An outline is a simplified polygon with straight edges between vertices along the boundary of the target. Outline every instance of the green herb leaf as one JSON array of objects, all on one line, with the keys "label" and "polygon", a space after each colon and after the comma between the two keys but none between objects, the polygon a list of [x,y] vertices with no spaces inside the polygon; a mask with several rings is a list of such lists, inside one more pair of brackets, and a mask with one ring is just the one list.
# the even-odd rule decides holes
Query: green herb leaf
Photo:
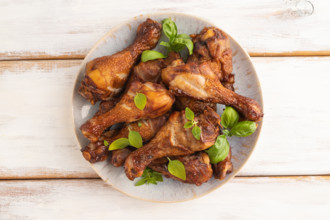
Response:
[{"label": "green herb leaf", "polygon": [[141,127],[142,126],[142,122],[140,120],[138,123],[138,127]]},{"label": "green herb leaf", "polygon": [[194,126],[192,129],[192,133],[195,138],[195,139],[200,140],[201,134],[201,128],[198,126]]},{"label": "green herb leaf", "polygon": [[157,172],[150,169],[151,168],[146,168],[143,173],[140,180],[134,184],[136,185],[134,186],[139,186],[145,184],[157,184],[157,182],[163,182],[163,179],[161,174]]},{"label": "green herb leaf", "polygon": [[134,98],[134,102],[137,108],[140,108],[138,109],[143,110],[145,107],[147,100],[146,96],[142,93],[137,93]]},{"label": "green herb leaf", "polygon": [[129,146],[130,145],[134,147],[139,148],[143,146],[143,143],[141,135],[138,133],[140,132],[132,131],[130,129],[128,137],[129,142]]},{"label": "green herb leaf", "polygon": [[140,186],[146,183],[146,179],[142,178],[137,182],[136,181],[135,186]]},{"label": "green herb leaf", "polygon": [[182,162],[178,160],[171,160],[168,158],[169,159],[168,170],[172,175],[177,177],[183,180],[186,180],[186,173],[185,168]]},{"label": "green herb leaf", "polygon": [[219,163],[220,162],[224,160],[227,156],[229,152],[229,143],[225,135],[219,135],[214,145],[207,150],[206,151],[208,154],[210,158],[210,162],[213,164]]},{"label": "green herb leaf", "polygon": [[226,129],[222,130],[222,131],[225,136],[229,136],[230,135],[230,131]]},{"label": "green herb leaf", "polygon": [[185,34],[179,34],[178,36],[177,34],[177,38],[188,39],[190,39],[189,35]]},{"label": "green herb leaf", "polygon": [[190,39],[176,38],[174,39],[172,44],[175,45],[180,45],[176,51],[177,52],[178,52],[183,49],[184,45],[185,46],[188,48],[190,56],[191,55],[192,55],[194,46],[193,42]]},{"label": "green herb leaf", "polygon": [[229,106],[227,106],[224,111],[221,117],[221,123],[224,128],[231,128],[237,123],[239,119],[239,115],[237,111],[233,108]]},{"label": "green herb leaf", "polygon": [[250,135],[254,133],[257,127],[255,122],[249,121],[243,121],[239,122],[231,129],[230,134],[233,135],[240,137],[245,137]]},{"label": "green herb leaf", "polygon": [[194,120],[194,113],[190,108],[186,107],[185,110],[185,116],[187,120],[192,120],[190,121]]},{"label": "green herb leaf", "polygon": [[128,146],[129,144],[129,140],[126,138],[120,138],[111,143],[111,145],[109,147],[109,151],[118,149],[122,149]]},{"label": "green herb leaf", "polygon": [[109,146],[109,145],[108,141],[104,140],[104,146],[107,146],[105,147]]},{"label": "green herb leaf", "polygon": [[170,43],[163,41],[162,42],[161,40],[160,45],[167,47],[170,51],[171,50],[171,46]]},{"label": "green herb leaf", "polygon": [[194,125],[192,121],[189,121],[184,124],[184,128],[190,128]]},{"label": "green herb leaf", "polygon": [[177,27],[175,23],[176,22],[174,22],[169,18],[167,18],[162,21],[162,28],[164,33],[168,38],[170,41],[176,37],[177,35]]},{"label": "green herb leaf", "polygon": [[166,58],[167,57],[163,54],[157,51],[151,50],[146,50],[142,52],[141,59],[142,62],[146,62],[150,60],[153,60],[162,58]]}]

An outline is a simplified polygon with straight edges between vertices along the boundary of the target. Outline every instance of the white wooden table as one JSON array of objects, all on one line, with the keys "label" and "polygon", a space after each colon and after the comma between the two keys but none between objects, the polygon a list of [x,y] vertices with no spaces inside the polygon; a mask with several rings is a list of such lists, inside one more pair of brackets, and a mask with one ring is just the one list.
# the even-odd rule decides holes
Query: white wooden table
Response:
[{"label": "white wooden table", "polygon": [[[242,0],[224,1],[199,0],[161,1],[142,0],[118,1],[108,0],[34,1],[0,0],[0,182],[0,219],[163,219],[330,219],[330,28],[330,4],[328,0],[286,0],[246,1]],[[210,20],[229,33],[249,51],[258,73],[264,97],[264,125],[255,152],[238,176],[224,186],[203,198],[183,203],[169,204],[151,203],[130,198],[116,191],[101,180],[82,157],[75,143],[70,112],[72,86],[80,64],[85,55],[95,42],[111,28],[132,16],[160,11],[172,11],[188,13]]]}]

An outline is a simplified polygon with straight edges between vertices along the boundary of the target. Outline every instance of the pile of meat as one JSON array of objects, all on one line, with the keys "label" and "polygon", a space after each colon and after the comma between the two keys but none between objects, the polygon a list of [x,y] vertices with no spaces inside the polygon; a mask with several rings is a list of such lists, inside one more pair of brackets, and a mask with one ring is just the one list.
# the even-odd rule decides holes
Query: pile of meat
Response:
[{"label": "pile of meat", "polygon": [[[168,160],[166,157],[178,159],[184,164],[186,171],[186,178],[184,182],[199,185],[209,180],[214,175],[218,179],[223,179],[227,173],[232,172],[231,151],[224,161],[211,165],[209,157],[204,151],[213,145],[220,132],[220,116],[215,112],[217,103],[232,106],[247,120],[258,121],[263,115],[262,110],[257,102],[249,98],[239,95],[233,91],[234,77],[232,73],[232,52],[228,38],[224,32],[214,27],[205,27],[199,34],[191,35],[194,45],[194,51],[185,63],[178,53],[170,52],[166,58],[139,63],[141,54],[145,50],[150,50],[156,46],[161,35],[161,23],[148,19],[139,25],[134,42],[124,50],[110,56],[99,57],[87,63],[85,77],[82,81],[79,91],[81,95],[94,104],[100,100],[99,110],[93,117],[80,127],[84,136],[90,140],[90,144],[82,149],[83,157],[92,163],[105,160],[117,167],[124,165],[127,177],[131,180],[142,175],[144,169],[148,167],[168,177],[182,181],[169,173],[167,169]],[[130,147],[109,152],[108,147],[104,146],[104,139],[110,144],[119,138],[127,138],[130,129],[139,132],[143,140],[144,146],[138,149]],[[184,110],[188,106],[195,114],[195,119],[201,129],[201,140],[196,140],[192,134],[191,129],[185,129],[184,125],[187,121]],[[148,98],[145,108],[141,110],[135,106],[134,97],[138,93],[142,93]],[[117,125],[117,129],[110,129],[113,125]]]}]

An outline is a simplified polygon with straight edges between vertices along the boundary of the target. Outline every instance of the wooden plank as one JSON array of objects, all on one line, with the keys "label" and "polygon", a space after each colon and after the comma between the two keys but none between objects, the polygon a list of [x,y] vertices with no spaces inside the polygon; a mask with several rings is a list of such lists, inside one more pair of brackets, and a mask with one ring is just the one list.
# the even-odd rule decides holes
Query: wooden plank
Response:
[{"label": "wooden plank", "polygon": [[15,59],[41,59],[64,58],[83,58],[91,47],[106,33],[114,26],[128,19],[141,14],[147,14],[159,12],[181,12],[191,14],[209,20],[232,35],[253,56],[278,56],[286,55],[290,56],[303,55],[330,55],[330,45],[327,41],[330,37],[330,16],[328,12],[330,1],[302,0],[267,0],[263,1],[251,0],[247,3],[243,0],[228,1],[196,0],[167,1],[163,0],[155,2],[149,0],[133,1],[114,1],[104,0],[88,1],[84,0],[66,1],[33,1],[3,0],[0,5],[0,26],[2,31],[0,37],[0,59],[4,60]]},{"label": "wooden plank", "polygon": [[[75,143],[70,113],[71,95],[73,82],[81,61],[77,60],[51,60],[47,61],[0,61],[0,153],[0,178],[4,179],[21,178],[67,178],[98,177],[87,164],[82,157]],[[330,93],[330,79],[327,71],[330,67],[330,57],[302,57],[278,58],[253,58],[260,80],[264,96],[265,116],[260,138],[255,151],[247,164],[239,174],[243,176],[268,175],[309,175],[330,174],[330,153],[328,149],[330,138],[328,134],[330,120],[328,116],[329,102],[325,95]]]},{"label": "wooden plank", "polygon": [[297,177],[275,178],[258,178],[236,178],[221,188],[201,198],[186,202],[161,204],[134,199],[116,191],[101,180],[47,180],[25,181],[0,181],[0,211],[2,219],[20,219],[24,218],[39,219],[68,219],[103,219],[107,218],[116,219],[155,219],[155,215],[159,219],[213,219],[216,215],[216,219],[330,219],[330,213],[328,209],[330,205],[330,177]]}]

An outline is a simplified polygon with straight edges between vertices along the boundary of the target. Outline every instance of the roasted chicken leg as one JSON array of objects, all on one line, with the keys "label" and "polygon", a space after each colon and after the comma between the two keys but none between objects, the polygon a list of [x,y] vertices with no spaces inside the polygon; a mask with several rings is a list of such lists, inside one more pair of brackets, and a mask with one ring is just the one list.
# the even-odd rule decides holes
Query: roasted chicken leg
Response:
[{"label": "roasted chicken leg", "polygon": [[161,34],[161,24],[148,18],[147,20],[138,26],[136,37],[133,43],[124,50],[110,56],[99,57],[87,63],[85,77],[82,81],[79,90],[80,94],[87,99],[93,104],[99,100],[107,100],[112,97],[117,95],[122,89],[126,81],[133,66],[139,57],[141,53],[145,50],[151,49],[156,46]]},{"label": "roasted chicken leg", "polygon": [[247,120],[258,121],[264,115],[260,106],[255,100],[240,95],[230,90],[223,87],[215,73],[212,70],[207,62],[200,64],[193,63],[174,67],[170,66],[162,70],[162,80],[176,96],[187,96],[202,101],[218,103],[231,106],[241,113]]},{"label": "roasted chicken leg", "polygon": [[[93,142],[97,141],[100,136],[105,129],[115,124],[123,122],[133,122],[141,119],[154,118],[158,117],[164,114],[170,110],[174,101],[174,97],[162,86],[158,84],[147,82],[143,84],[143,83],[136,81],[130,84],[130,87],[125,95],[123,95],[121,99],[116,105],[116,106],[109,111],[103,114],[95,116],[84,124],[80,128],[85,137],[86,137]],[[147,100],[145,108],[141,110],[137,108],[134,102],[134,98],[137,93],[142,93],[146,96]]]},{"label": "roasted chicken leg", "polygon": [[200,140],[196,140],[192,133],[191,128],[185,130],[184,125],[187,121],[184,111],[178,112],[173,112],[166,124],[162,127],[154,138],[147,144],[133,152],[129,155],[125,162],[125,170],[127,177],[131,180],[142,175],[144,170],[153,160],[168,156],[178,156],[191,154],[197,151],[201,151],[208,148],[214,144],[219,132],[220,116],[210,108],[207,108],[204,113],[195,117],[195,121],[197,121],[198,125],[201,129],[201,135]]},{"label": "roasted chicken leg", "polygon": [[221,30],[215,27],[205,27],[199,34],[191,35],[194,45],[194,51],[192,55],[188,57],[187,63],[201,63],[207,61],[209,61],[211,65],[210,66],[221,82],[225,88],[235,91],[233,87],[234,81],[234,76],[232,73],[233,69],[232,64],[232,50],[230,47],[230,41],[227,35]]},{"label": "roasted chicken leg", "polygon": [[211,166],[209,156],[203,152],[199,152],[194,154],[183,156],[176,157],[170,158],[178,160],[182,162],[185,168],[186,174],[186,180],[184,181],[181,179],[176,177],[169,173],[167,166],[168,162],[168,158],[162,158],[156,161],[153,161],[148,167],[164,175],[165,177],[170,178],[186,183],[194,184],[198,186],[205,182],[207,182],[212,176],[213,171]]}]

